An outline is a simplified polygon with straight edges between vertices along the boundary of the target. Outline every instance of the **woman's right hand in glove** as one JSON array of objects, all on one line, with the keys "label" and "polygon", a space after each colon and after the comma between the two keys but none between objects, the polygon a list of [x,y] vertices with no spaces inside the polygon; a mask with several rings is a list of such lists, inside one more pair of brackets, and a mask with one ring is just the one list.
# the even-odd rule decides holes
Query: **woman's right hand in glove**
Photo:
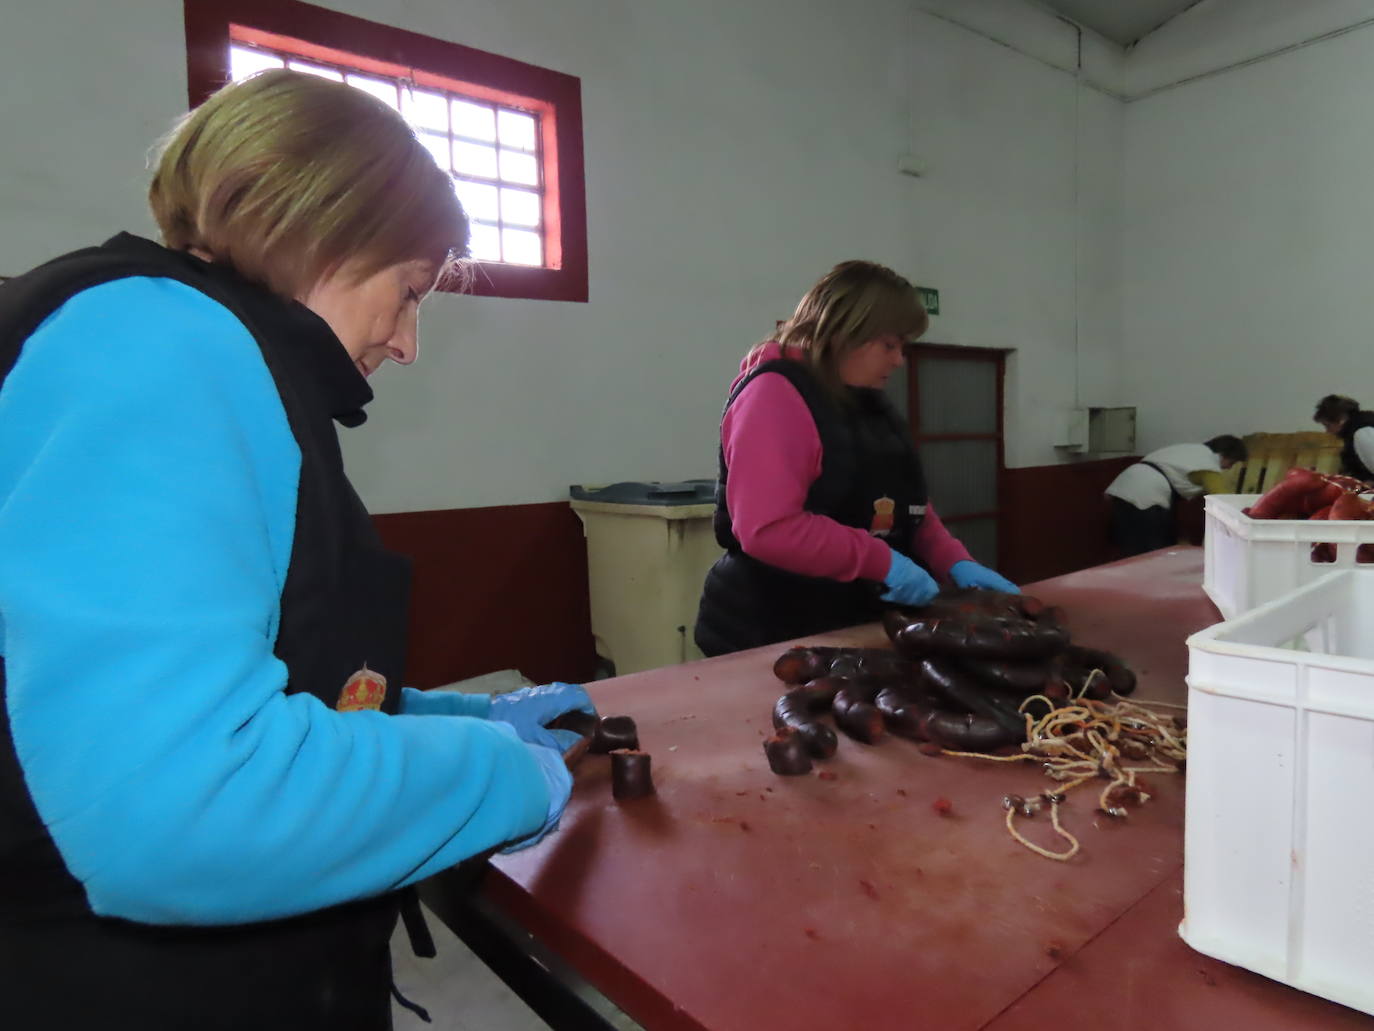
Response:
[{"label": "woman's right hand in glove", "polygon": [[888,590],[880,596],[882,600],[910,606],[921,606],[930,602],[938,594],[939,586],[931,575],[912,560],[898,551],[893,550],[891,563],[884,582]]}]

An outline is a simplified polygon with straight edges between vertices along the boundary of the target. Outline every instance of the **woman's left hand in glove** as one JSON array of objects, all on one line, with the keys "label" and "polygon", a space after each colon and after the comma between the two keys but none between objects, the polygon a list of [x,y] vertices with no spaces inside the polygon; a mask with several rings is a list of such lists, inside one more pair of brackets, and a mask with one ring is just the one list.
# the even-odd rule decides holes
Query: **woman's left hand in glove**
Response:
[{"label": "woman's left hand in glove", "polygon": [[989,568],[970,560],[964,560],[954,564],[950,569],[950,576],[956,585],[962,588],[981,588],[1010,593],[1021,593],[1019,587]]}]

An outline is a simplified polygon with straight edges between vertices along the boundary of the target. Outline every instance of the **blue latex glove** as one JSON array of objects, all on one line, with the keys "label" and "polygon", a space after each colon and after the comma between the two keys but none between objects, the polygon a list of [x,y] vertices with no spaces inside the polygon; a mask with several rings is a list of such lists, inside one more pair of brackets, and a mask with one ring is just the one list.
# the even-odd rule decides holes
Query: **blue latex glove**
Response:
[{"label": "blue latex glove", "polygon": [[544,824],[530,837],[506,846],[499,851],[505,854],[512,853],[534,845],[558,828],[560,819],[570,797],[573,781],[560,751],[539,745],[524,743],[538,764],[548,787],[550,798],[549,806]]},{"label": "blue latex glove", "polygon": [[970,560],[963,560],[954,564],[950,569],[950,576],[957,586],[964,588],[981,588],[1010,593],[1021,593],[1018,587],[991,569]]},{"label": "blue latex glove", "polygon": [[521,689],[492,697],[488,718],[510,724],[524,742],[556,750],[560,754],[579,740],[579,735],[572,731],[548,729],[545,724],[568,712],[578,710],[592,714],[597,713],[589,697],[580,685],[556,682],[548,685]]},{"label": "blue latex glove", "polygon": [[938,585],[931,575],[905,555],[893,550],[891,563],[884,581],[888,590],[879,597],[883,600],[911,606],[921,606],[931,601],[939,591]]}]

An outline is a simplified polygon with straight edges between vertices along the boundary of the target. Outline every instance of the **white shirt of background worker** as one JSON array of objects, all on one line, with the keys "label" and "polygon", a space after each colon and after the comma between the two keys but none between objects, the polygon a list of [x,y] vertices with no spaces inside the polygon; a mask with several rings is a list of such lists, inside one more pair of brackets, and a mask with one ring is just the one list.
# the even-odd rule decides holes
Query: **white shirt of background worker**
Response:
[{"label": "white shirt of background worker", "polygon": [[1353,444],[1357,457],[1367,468],[1374,469],[1374,426],[1365,426],[1356,430],[1352,438]]},{"label": "white shirt of background worker", "polygon": [[1196,497],[1204,493],[1204,488],[1188,479],[1190,473],[1201,471],[1219,472],[1230,465],[1203,443],[1181,443],[1158,449],[1144,456],[1143,460],[1123,470],[1106,489],[1105,494],[1120,499],[1142,510],[1157,506],[1168,508],[1172,503],[1171,488],[1185,499]]}]

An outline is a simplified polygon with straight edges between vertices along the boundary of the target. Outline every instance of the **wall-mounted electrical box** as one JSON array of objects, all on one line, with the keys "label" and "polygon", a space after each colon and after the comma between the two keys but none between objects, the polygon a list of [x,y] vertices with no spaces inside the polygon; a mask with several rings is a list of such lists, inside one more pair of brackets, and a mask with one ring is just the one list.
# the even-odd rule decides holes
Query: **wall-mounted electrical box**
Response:
[{"label": "wall-mounted electrical box", "polygon": [[1095,454],[1134,454],[1136,449],[1136,407],[1089,407],[1088,412],[1088,452]]},{"label": "wall-mounted electrical box", "polygon": [[1088,409],[1082,408],[1067,409],[1061,423],[1059,435],[1054,445],[1057,449],[1068,452],[1080,452],[1086,449],[1088,441]]},{"label": "wall-mounted electrical box", "polygon": [[1067,412],[1056,448],[1063,451],[1100,455],[1134,454],[1136,445],[1136,410],[1134,406],[1092,407],[1071,409]]}]

